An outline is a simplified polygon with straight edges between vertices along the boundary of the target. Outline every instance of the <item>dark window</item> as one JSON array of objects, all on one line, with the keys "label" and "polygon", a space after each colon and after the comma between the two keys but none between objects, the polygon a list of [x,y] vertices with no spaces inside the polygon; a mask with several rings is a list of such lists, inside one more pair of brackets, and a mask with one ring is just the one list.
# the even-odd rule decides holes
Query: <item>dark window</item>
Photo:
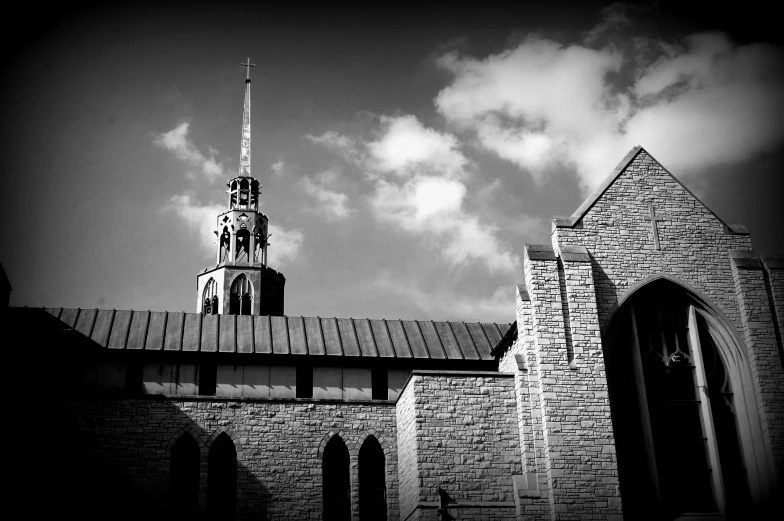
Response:
[{"label": "dark window", "polygon": [[388,374],[386,368],[373,368],[371,373],[372,389],[372,399],[377,400],[388,400]]},{"label": "dark window", "polygon": [[350,462],[349,453],[342,439],[339,435],[334,435],[325,447],[323,459],[323,483],[324,521],[350,521],[351,517],[350,498],[350,473],[349,468]]},{"label": "dark window", "polygon": [[199,372],[199,395],[216,395],[217,366],[214,364],[206,363],[200,365]]},{"label": "dark window", "polygon": [[143,368],[140,362],[129,362],[126,367],[124,387],[127,392],[134,394],[141,393],[142,389],[143,373]]},{"label": "dark window", "polygon": [[296,398],[312,398],[313,394],[313,369],[309,366],[297,366],[296,371]]},{"label": "dark window", "polygon": [[211,519],[234,520],[236,505],[237,471],[236,450],[232,441],[227,434],[222,433],[215,440],[210,448],[208,457],[207,492],[207,510]]},{"label": "dark window", "polygon": [[385,461],[383,450],[374,436],[369,436],[365,441],[359,451],[359,471],[358,475],[359,489],[359,512],[361,521],[385,521],[387,517],[386,492]]},{"label": "dark window", "polygon": [[198,513],[200,451],[197,443],[190,434],[185,433],[177,441],[171,450],[169,501],[171,513],[179,519],[191,518]]}]

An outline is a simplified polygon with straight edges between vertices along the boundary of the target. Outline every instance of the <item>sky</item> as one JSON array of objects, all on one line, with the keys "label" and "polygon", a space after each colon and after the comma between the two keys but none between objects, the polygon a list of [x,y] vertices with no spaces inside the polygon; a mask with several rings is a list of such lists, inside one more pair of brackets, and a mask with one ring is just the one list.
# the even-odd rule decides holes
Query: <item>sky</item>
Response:
[{"label": "sky", "polygon": [[215,263],[214,217],[227,207],[226,183],[238,169],[246,57],[252,61],[252,173],[263,185],[262,210],[271,220],[270,265],[286,276],[285,312],[289,315],[511,322],[514,318],[514,286],[522,281],[523,244],[550,242],[552,217],[568,217],[635,144],[642,145],[725,222],[745,225],[751,232],[756,252],[783,252],[781,195],[784,191],[784,53],[775,17],[760,3],[744,3],[749,9],[688,10],[678,3],[629,4],[592,2],[517,6],[482,2],[482,9],[433,4],[414,11],[381,3],[370,9],[344,4],[322,4],[319,8],[180,4],[117,6],[73,4],[40,14],[31,9],[18,16],[16,32],[2,35],[7,53],[2,68],[0,260],[13,287],[11,305],[183,311],[197,311],[196,274]]}]

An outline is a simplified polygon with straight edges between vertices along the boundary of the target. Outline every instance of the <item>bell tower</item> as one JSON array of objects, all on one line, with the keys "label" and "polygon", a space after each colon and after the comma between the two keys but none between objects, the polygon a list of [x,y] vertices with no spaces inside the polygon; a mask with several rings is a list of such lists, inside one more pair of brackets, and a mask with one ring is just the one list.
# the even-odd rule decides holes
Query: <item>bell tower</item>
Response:
[{"label": "bell tower", "polygon": [[206,314],[278,315],[283,315],[285,277],[267,265],[268,231],[269,218],[258,210],[261,185],[251,174],[250,80],[249,75],[250,67],[256,67],[248,61],[240,65],[247,68],[242,129],[240,164],[237,176],[228,183],[228,210],[217,216],[216,229],[216,265],[197,274],[197,311]]}]

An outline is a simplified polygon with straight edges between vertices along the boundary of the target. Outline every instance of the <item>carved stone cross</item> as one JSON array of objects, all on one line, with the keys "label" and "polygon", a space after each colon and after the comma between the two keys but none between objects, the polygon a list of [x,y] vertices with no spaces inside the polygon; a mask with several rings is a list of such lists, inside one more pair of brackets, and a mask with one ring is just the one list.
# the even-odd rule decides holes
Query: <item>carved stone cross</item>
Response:
[{"label": "carved stone cross", "polygon": [[659,241],[657,221],[663,221],[664,218],[656,215],[655,210],[653,204],[649,204],[650,215],[644,219],[651,221],[653,238],[654,238],[655,247],[657,250],[661,249]]}]

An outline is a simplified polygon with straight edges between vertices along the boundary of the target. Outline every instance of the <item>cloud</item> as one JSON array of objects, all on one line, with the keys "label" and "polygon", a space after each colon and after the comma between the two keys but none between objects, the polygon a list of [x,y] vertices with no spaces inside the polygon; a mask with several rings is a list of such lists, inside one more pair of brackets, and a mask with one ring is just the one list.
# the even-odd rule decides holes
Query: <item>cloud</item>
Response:
[{"label": "cloud", "polygon": [[452,289],[444,288],[423,290],[414,280],[394,277],[388,272],[381,272],[372,284],[378,291],[403,299],[419,309],[423,315],[431,317],[436,320],[469,321],[473,322],[480,321],[486,322],[507,323],[512,322],[515,318],[515,291],[514,286],[499,286],[490,296],[479,296],[455,293]]},{"label": "cloud", "polygon": [[269,226],[270,246],[268,247],[269,263],[271,265],[280,266],[299,257],[304,241],[304,235],[301,230],[293,228],[290,229],[270,222]]},{"label": "cloud", "polygon": [[193,230],[197,232],[201,249],[205,256],[216,256],[216,236],[214,232],[216,228],[217,220],[217,216],[226,210],[225,206],[214,204],[209,204],[203,205],[196,200],[195,196],[191,193],[185,193],[172,196],[166,209],[175,212]]},{"label": "cloud", "polygon": [[[225,176],[226,174],[222,163],[216,161],[217,151],[211,147],[208,147],[208,155],[203,154],[188,137],[190,122],[184,122],[168,132],[154,134],[154,144],[173,153],[176,158],[190,167],[197,168],[200,173],[211,183],[217,179]],[[194,174],[189,171],[190,176]]]},{"label": "cloud", "polygon": [[285,172],[285,165],[284,161],[280,160],[270,165],[270,169],[273,174],[274,175],[279,178],[283,176]]},{"label": "cloud", "polygon": [[346,218],[354,211],[348,206],[349,196],[334,189],[334,185],[338,182],[339,176],[338,172],[330,169],[312,177],[305,177],[301,179],[300,184],[304,192],[314,199],[317,205],[314,209],[324,214],[329,220],[337,220]]},{"label": "cloud", "polygon": [[[474,136],[481,147],[514,164],[540,184],[564,169],[576,171],[582,190],[588,191],[604,178],[632,145],[640,143],[673,171],[688,173],[718,164],[742,161],[779,145],[784,137],[784,71],[781,49],[764,44],[734,45],[726,36],[716,33],[693,34],[675,45],[655,40],[643,40],[636,53],[609,45],[599,49],[590,48],[591,32],[584,43],[565,46],[553,40],[532,36],[508,50],[480,59],[447,52],[437,64],[452,75],[452,81],[435,97],[436,108],[462,136]],[[624,9],[610,9],[597,30],[603,33],[628,23]]]},{"label": "cloud", "polygon": [[348,161],[353,162],[361,161],[361,154],[357,142],[352,138],[341,134],[335,131],[328,131],[320,136],[316,136],[308,133],[305,138],[313,143],[324,147],[339,154]]}]

